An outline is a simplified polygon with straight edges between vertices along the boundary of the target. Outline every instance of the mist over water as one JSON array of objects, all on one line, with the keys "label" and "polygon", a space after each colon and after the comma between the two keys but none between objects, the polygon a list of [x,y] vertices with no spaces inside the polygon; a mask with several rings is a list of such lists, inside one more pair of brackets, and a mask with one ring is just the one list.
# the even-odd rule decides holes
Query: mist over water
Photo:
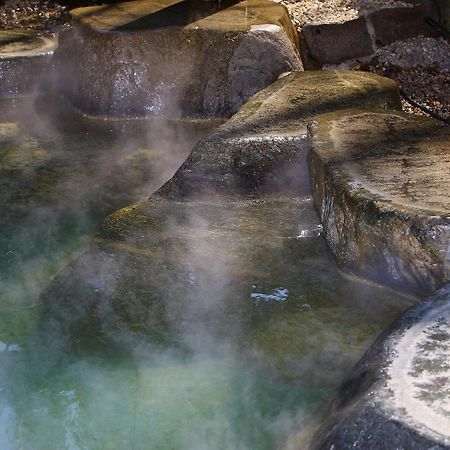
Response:
[{"label": "mist over water", "polygon": [[347,279],[338,272],[324,242],[311,197],[305,196],[295,200],[275,198],[264,201],[177,203],[157,207],[149,211],[149,226],[132,229],[121,241],[98,241],[85,253],[104,216],[150,194],[166,181],[184,160],[194,144],[212,125],[140,120],[108,121],[89,119],[74,112],[58,98],[36,98],[10,108],[2,104],[0,128],[0,198],[2,210],[0,230],[0,449],[276,449],[295,431],[315,420],[313,414],[331,398],[344,376],[382,329],[411,304],[411,299],[373,285]]}]

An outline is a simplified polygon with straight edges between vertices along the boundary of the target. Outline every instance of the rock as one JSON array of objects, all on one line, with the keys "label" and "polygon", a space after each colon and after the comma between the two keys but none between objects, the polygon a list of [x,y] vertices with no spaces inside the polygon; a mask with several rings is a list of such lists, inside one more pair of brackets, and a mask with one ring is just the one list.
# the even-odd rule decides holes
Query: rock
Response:
[{"label": "rock", "polygon": [[[109,216],[89,251],[58,275],[41,297],[40,318],[44,337],[65,350],[78,351],[92,351],[93,342],[105,342],[112,347],[116,341],[123,347],[137,339],[158,346],[183,346],[191,344],[197,333],[220,339],[239,338],[259,313],[251,298],[251,285],[261,280],[267,282],[267,273],[274,258],[286,258],[297,251],[296,241],[287,239],[260,239],[269,235],[294,236],[297,230],[298,217],[304,216],[302,200],[276,199],[272,201],[208,202],[176,202],[155,198],[132,205]],[[309,242],[323,250],[323,242],[312,239],[305,244],[305,249],[310,249]],[[298,262],[307,266],[308,257]],[[311,221],[315,224],[317,219],[312,212]],[[280,261],[280,269],[286,264]]]},{"label": "rock", "polygon": [[[321,234],[311,198],[292,198],[279,196],[265,199],[190,201],[170,201],[155,197],[120,210],[108,217],[89,250],[55,278],[41,296],[38,329],[42,337],[33,339],[52,351],[93,353],[100,348],[107,351],[132,351],[136,348],[175,348],[181,351],[201,353],[211,345],[230,346],[243,355],[244,363],[265,367],[278,377],[300,380],[315,389],[333,389],[338,387],[340,375],[356,362],[381,329],[413,302],[410,298],[380,287],[346,279],[337,271]],[[320,376],[313,373],[316,367],[322,367]]]},{"label": "rock", "polygon": [[383,8],[355,19],[341,23],[307,24],[302,29],[300,40],[302,47],[302,57],[306,69],[312,68],[316,65],[336,64],[359,57],[368,56],[376,52],[377,48],[387,45],[393,42],[421,35],[428,36],[437,36],[436,31],[424,19],[429,16],[435,16],[433,8],[422,5],[413,7]]},{"label": "rock", "polygon": [[430,449],[441,450],[450,448],[450,403],[449,399],[450,379],[450,284],[407,312],[385,332],[381,335],[353,370],[334,402],[331,416],[316,434],[310,447],[315,450],[336,448],[343,449],[363,448],[368,449]]},{"label": "rock", "polygon": [[145,0],[105,6],[75,9],[71,12],[74,23],[72,29],[61,35],[60,48],[61,91],[79,109],[90,114],[110,116],[137,116],[160,115],[168,117],[229,117],[254,93],[273,82],[283,72],[302,69],[297,47],[298,39],[285,7],[266,0],[249,0],[245,2],[225,1],[218,11],[216,3],[212,6],[203,2],[185,1],[174,4],[168,0]]},{"label": "rock", "polygon": [[436,30],[425,22],[425,17],[427,17],[429,12],[424,5],[419,5],[412,8],[392,8],[382,9],[374,12],[368,16],[368,26],[369,30],[373,30],[376,46],[381,47],[396,41],[402,40],[421,35],[424,36],[437,36]]},{"label": "rock", "polygon": [[450,129],[440,122],[430,119],[398,112],[349,110],[320,116],[310,128],[309,140],[311,148],[310,168],[316,205],[322,220],[327,242],[339,265],[343,268],[381,282],[387,283],[421,293],[429,293],[443,285],[450,278],[450,205],[449,201],[450,171],[449,149]]},{"label": "rock", "polygon": [[232,118],[216,131],[198,143],[186,161],[168,183],[157,193],[161,196],[179,197],[232,194],[243,195],[270,192],[295,193],[309,191],[310,183],[307,167],[307,153],[306,130],[308,122],[316,115],[325,112],[358,105],[375,106],[384,106],[396,109],[400,108],[398,89],[395,83],[390,80],[368,73],[345,71],[292,72],[253,97]]},{"label": "rock", "polygon": [[323,24],[319,25],[309,24],[305,25],[302,29],[302,33],[310,57],[315,61],[321,64],[334,64],[349,59],[362,56],[369,55],[373,52],[372,41],[366,26],[366,21],[364,17],[338,24]]},{"label": "rock", "polygon": [[56,38],[47,36],[43,37],[39,36],[37,32],[26,30],[4,30],[0,32],[0,98],[14,97],[35,92],[45,75],[46,81],[50,81],[49,70],[51,63],[53,53],[57,46]]}]

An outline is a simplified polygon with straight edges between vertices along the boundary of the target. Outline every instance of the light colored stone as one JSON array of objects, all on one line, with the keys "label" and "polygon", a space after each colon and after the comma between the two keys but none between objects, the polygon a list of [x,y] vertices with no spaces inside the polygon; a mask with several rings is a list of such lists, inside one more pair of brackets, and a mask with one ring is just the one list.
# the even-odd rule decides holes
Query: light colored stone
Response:
[{"label": "light colored stone", "polygon": [[438,121],[398,112],[350,110],[317,117],[314,125],[310,127],[310,142],[311,148],[310,167],[316,204],[322,219],[327,241],[340,266],[373,279],[423,293],[430,293],[450,279],[450,156],[450,129]]},{"label": "light colored stone", "polygon": [[345,22],[341,24],[334,23],[318,25],[310,24],[305,25],[302,29],[302,35],[305,42],[308,55],[314,61],[320,64],[334,64],[352,58],[369,55],[373,52],[372,40],[367,28],[365,17],[360,18]]},{"label": "light colored stone", "polygon": [[387,450],[402,448],[414,450],[429,449],[437,450],[450,449],[450,285],[447,285],[431,297],[410,310],[380,336],[358,364],[342,388],[333,405],[333,413],[316,435],[311,448],[316,450],[334,448],[344,449],[359,448],[382,448]]},{"label": "light colored stone", "polygon": [[303,69],[297,49],[298,39],[285,7],[266,0],[251,0],[229,6],[224,2],[224,8],[213,14],[203,2],[203,8],[194,2],[154,1],[145,0],[72,10],[73,28],[60,36],[61,88],[65,96],[79,109],[90,114],[110,116],[135,116],[158,115],[169,117],[230,117],[251,95],[275,81],[282,72]]}]

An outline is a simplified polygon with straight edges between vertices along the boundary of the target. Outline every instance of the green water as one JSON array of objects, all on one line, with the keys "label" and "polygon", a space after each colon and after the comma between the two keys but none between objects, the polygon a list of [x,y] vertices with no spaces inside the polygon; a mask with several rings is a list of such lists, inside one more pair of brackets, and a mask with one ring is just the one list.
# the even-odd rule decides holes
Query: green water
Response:
[{"label": "green water", "polygon": [[[316,412],[328,402],[345,375],[379,333],[413,301],[381,287],[346,278],[337,270],[323,240],[311,198],[307,194],[296,199],[275,199],[264,202],[175,204],[135,209],[142,221],[132,222],[120,241],[108,240],[120,231],[104,226],[100,242],[88,248],[105,215],[152,192],[171,175],[206,128],[198,125],[137,121],[108,123],[84,118],[59,105],[43,101],[5,110],[0,125],[0,174],[2,211],[0,232],[0,449],[240,449],[277,449],[294,433],[308,432],[321,417]],[[298,445],[307,447],[307,436]],[[57,274],[72,260],[72,265]]]}]

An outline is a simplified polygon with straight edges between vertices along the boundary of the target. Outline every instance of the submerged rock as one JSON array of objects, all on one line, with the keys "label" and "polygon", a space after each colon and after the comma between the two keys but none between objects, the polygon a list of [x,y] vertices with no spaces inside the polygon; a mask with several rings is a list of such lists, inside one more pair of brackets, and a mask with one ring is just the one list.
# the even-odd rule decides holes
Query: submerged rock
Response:
[{"label": "submerged rock", "polygon": [[53,53],[57,46],[56,38],[48,36],[42,37],[36,32],[28,30],[4,30],[0,32],[0,97],[14,97],[26,94],[33,93],[38,87],[40,82],[46,77],[46,81],[49,82],[49,68],[51,64]]},{"label": "submerged rock", "polygon": [[350,110],[318,116],[310,129],[310,141],[311,151],[310,166],[315,201],[323,223],[326,240],[339,265],[344,268],[381,282],[400,286],[422,293],[429,293],[443,285],[450,278],[449,254],[450,250],[450,165],[449,161],[450,139],[450,129],[438,121],[398,112]]},{"label": "submerged rock", "polygon": [[234,116],[215,132],[198,143],[186,161],[171,180],[157,194],[162,196],[179,197],[231,194],[245,195],[258,193],[310,191],[307,157],[307,125],[315,115],[344,108],[361,106],[400,109],[400,100],[397,85],[389,79],[368,73],[345,71],[314,71],[289,74],[254,96]]},{"label": "submerged rock", "polygon": [[185,1],[177,3],[167,0],[146,0],[72,10],[73,28],[62,34],[60,40],[61,91],[76,107],[89,114],[111,116],[136,116],[159,115],[170,117],[229,117],[252,95],[273,82],[283,72],[302,69],[297,47],[297,36],[285,7],[266,0],[249,0],[245,2],[224,1],[218,6],[210,6],[204,2]]},{"label": "submerged rock", "polygon": [[[318,236],[303,237],[301,231],[308,227],[314,230],[318,223],[311,198],[277,198],[254,200],[170,201],[158,198],[140,202],[110,215],[103,225],[90,250],[59,274],[41,296],[38,341],[53,354],[105,351],[132,353],[138,349],[149,349],[153,352],[170,349],[196,355],[226,347],[253,367],[263,367],[278,377],[293,379],[316,389],[338,388],[340,378],[335,375],[355,363],[382,328],[413,302],[411,298],[380,287],[346,279],[337,271],[322,239]],[[326,324],[321,330],[318,324]]]},{"label": "submerged rock", "polygon": [[333,413],[316,435],[311,446],[314,450],[335,448],[344,449],[362,448],[367,449],[437,449],[450,449],[450,380],[449,376],[450,334],[450,285],[447,285],[431,297],[410,310],[379,337],[355,368],[341,390],[333,405]]}]

